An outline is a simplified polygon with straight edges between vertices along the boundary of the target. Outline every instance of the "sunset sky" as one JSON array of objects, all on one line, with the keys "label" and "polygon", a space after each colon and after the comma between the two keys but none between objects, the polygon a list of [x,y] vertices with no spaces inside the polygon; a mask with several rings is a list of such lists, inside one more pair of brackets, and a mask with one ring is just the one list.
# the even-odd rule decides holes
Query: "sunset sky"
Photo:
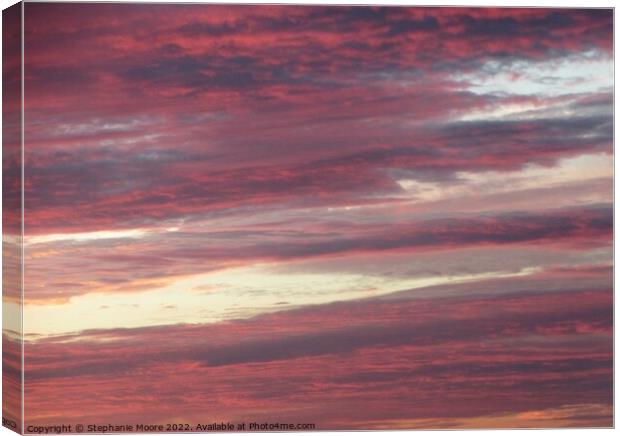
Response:
[{"label": "sunset sky", "polygon": [[[611,9],[529,9],[25,3],[25,424],[211,422],[215,420],[316,423],[317,429],[359,429],[612,426],[612,232],[613,23]],[[18,307],[4,294],[6,308]]]}]

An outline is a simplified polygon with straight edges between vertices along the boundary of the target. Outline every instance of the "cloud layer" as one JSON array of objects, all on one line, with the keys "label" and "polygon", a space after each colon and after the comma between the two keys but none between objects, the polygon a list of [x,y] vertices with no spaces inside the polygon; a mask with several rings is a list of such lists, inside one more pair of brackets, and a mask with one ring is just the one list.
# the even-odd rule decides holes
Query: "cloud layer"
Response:
[{"label": "cloud layer", "polygon": [[[413,299],[406,297],[330,304],[208,326],[184,325],[126,330],[113,329],[85,332],[77,337],[66,336],[43,340],[27,347],[28,395],[31,410],[45,409],[46,418],[32,422],[59,422],[71,418],[85,417],[97,423],[113,420],[129,423],[138,416],[151,422],[165,422],[168,413],[174,413],[184,422],[199,422],[204,416],[204,408],[209,406],[210,418],[246,421],[269,419],[316,423],[321,429],[392,427],[408,421],[412,427],[438,428],[465,425],[474,417],[505,418],[512,414],[535,412],[534,418],[508,421],[513,425],[532,427],[562,425],[610,426],[611,422],[612,315],[610,287],[604,289],[551,292],[535,291],[497,295]],[[566,408],[579,410],[597,409],[595,414],[582,412],[545,424],[558,411]],[[85,389],[106,398],[105,408],[96,397],[82,398]],[[129,405],[121,412],[112,405],[120,401]]]},{"label": "cloud layer", "polygon": [[[75,421],[134,423],[201,422],[209,409],[209,419],[313,422],[321,429],[611,426],[613,149],[612,11],[603,9],[362,7],[84,4],[25,4],[25,235],[26,423],[42,425]],[[3,160],[4,186],[21,174],[19,158]],[[5,212],[5,234],[17,236],[20,226]],[[17,291],[4,295],[6,304],[18,304]],[[5,347],[11,348],[11,332],[5,331]],[[6,359],[9,379],[15,362]]]}]

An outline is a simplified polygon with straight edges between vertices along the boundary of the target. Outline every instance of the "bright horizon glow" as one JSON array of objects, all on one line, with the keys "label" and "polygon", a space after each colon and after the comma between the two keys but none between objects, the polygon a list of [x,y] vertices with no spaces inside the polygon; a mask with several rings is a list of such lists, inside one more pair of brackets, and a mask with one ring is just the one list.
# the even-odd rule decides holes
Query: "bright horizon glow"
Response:
[{"label": "bright horizon glow", "polygon": [[[83,330],[113,328],[130,328],[181,323],[214,323],[232,319],[243,319],[270,312],[298,307],[386,295],[394,292],[445,284],[456,284],[495,278],[523,277],[539,272],[539,268],[526,268],[517,272],[492,272],[476,274],[393,280],[380,279],[372,276],[284,273],[270,273],[268,267],[253,266],[246,268],[235,268],[218,273],[188,277],[156,290],[130,293],[94,293],[76,297],[63,304],[26,304],[24,308],[25,330],[31,335],[41,337],[74,333]],[[295,301],[281,305],[284,299]],[[209,288],[205,293],[201,288]],[[171,302],[170,295],[176,298]],[[365,284],[360,289],[359,283]],[[251,306],[246,305],[251,300]]]}]

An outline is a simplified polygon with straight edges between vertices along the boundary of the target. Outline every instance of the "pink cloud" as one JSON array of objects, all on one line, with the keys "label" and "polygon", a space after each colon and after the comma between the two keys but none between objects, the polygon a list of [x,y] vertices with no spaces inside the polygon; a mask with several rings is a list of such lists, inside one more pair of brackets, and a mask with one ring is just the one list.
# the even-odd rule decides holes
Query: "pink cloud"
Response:
[{"label": "pink cloud", "polygon": [[[461,420],[490,415],[514,413],[579,404],[611,404],[611,291],[581,291],[450,298],[375,300],[325,305],[206,326],[190,325],[84,332],[77,338],[50,338],[26,345],[28,424],[50,422],[50,418],[37,418],[39,411],[49,417],[57,413],[64,420],[80,417],[94,422],[130,422],[137,419],[160,423],[179,416],[178,404],[183,404],[183,420],[198,423],[203,417],[206,404],[213,419],[278,421],[284,409],[288,420],[317,423],[322,429],[362,428],[374,421],[434,419],[456,426]],[[609,425],[611,416],[600,416],[597,425]],[[98,396],[81,397],[84,389],[98,392]]]}]

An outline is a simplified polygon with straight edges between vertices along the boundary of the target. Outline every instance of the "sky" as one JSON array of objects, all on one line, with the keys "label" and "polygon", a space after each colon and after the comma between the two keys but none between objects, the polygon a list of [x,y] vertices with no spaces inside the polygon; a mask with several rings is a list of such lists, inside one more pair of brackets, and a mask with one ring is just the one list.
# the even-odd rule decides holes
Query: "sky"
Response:
[{"label": "sky", "polygon": [[[24,249],[25,421],[33,425],[70,423],[202,423],[206,421],[315,423],[317,429],[467,428],[612,426],[613,28],[611,9],[553,9],[29,3],[25,4],[25,222]],[[5,178],[19,175],[18,159],[4,164]],[[6,308],[18,307],[17,293],[4,296]]]}]

